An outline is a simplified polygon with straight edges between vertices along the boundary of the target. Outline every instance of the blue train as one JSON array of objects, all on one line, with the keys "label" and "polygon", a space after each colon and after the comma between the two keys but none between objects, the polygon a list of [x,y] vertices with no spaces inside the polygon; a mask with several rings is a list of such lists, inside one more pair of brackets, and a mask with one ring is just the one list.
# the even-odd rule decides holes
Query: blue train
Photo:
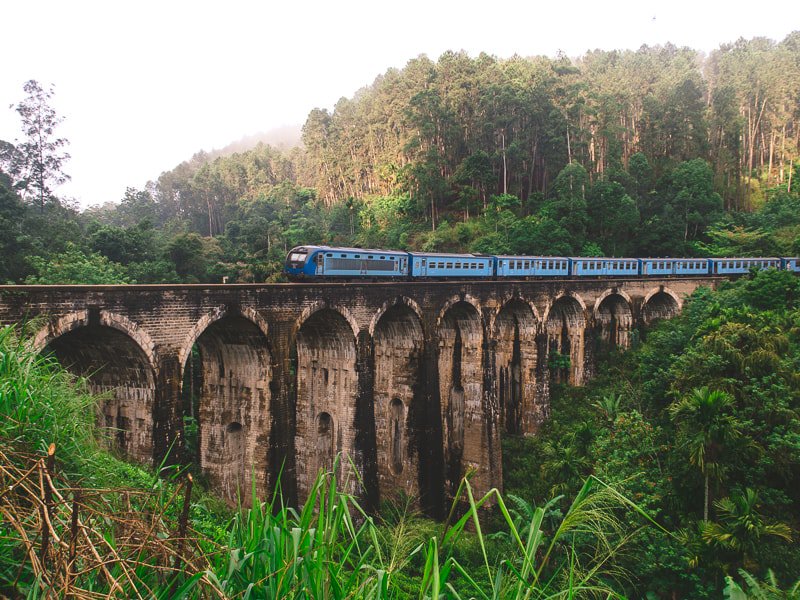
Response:
[{"label": "blue train", "polygon": [[509,278],[514,279],[584,277],[651,277],[709,275],[744,275],[754,268],[764,269],[773,268],[800,273],[800,257],[742,258],[620,258],[529,256],[436,253],[320,246],[296,246],[287,254],[284,271],[291,280],[358,279],[482,279]]}]

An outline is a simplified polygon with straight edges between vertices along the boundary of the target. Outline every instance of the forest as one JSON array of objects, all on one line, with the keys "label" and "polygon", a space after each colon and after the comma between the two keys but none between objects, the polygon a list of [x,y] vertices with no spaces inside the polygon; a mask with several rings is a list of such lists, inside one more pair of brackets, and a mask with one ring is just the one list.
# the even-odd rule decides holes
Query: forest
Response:
[{"label": "forest", "polygon": [[0,142],[0,280],[14,283],[187,282],[252,282],[281,280],[281,263],[291,246],[307,243],[427,250],[598,256],[694,256],[798,254],[798,177],[800,165],[800,31],[779,42],[758,38],[723,45],[706,56],[691,49],[666,45],[630,51],[592,51],[574,60],[565,56],[500,59],[486,54],[445,53],[435,61],[420,55],[401,69],[391,69],[332,109],[312,109],[302,129],[302,144],[286,151],[263,144],[229,154],[200,152],[139,189],[129,188],[123,197],[80,211],[53,191],[67,175],[66,141],[55,136],[60,117],[49,108],[50,93],[35,82],[17,107],[26,133],[21,140]]},{"label": "forest", "polygon": [[[27,348],[24,329],[0,328],[0,596],[39,598],[56,589],[82,597],[501,598],[787,599],[800,597],[800,375],[800,280],[788,272],[754,272],[715,291],[700,288],[686,303],[682,314],[636,333],[630,351],[603,356],[596,378],[583,388],[553,385],[551,418],[534,438],[507,437],[503,443],[504,490],[476,499],[465,481],[460,503],[444,524],[427,520],[399,498],[367,516],[355,499],[337,491],[334,473],[321,474],[305,507],[286,507],[277,496],[234,511],[192,484],[184,467],[164,465],[156,472],[121,462],[99,444],[87,384]],[[199,153],[120,198],[83,210],[56,191],[68,174],[67,141],[56,136],[61,117],[49,107],[52,91],[30,80],[16,109],[23,123],[21,139],[0,142],[0,282],[12,284],[99,283],[207,283],[282,281],[282,260],[293,245],[326,243],[361,247],[586,256],[800,256],[800,31],[779,42],[758,38],[723,45],[709,54],[669,45],[621,51],[593,50],[578,58],[469,56],[461,51],[412,59],[327,109],[310,110],[299,145],[286,151],[264,144],[227,153]],[[58,468],[51,473],[44,460],[53,441]],[[49,553],[41,549],[42,522],[54,542]],[[67,499],[46,506],[44,489]]]}]

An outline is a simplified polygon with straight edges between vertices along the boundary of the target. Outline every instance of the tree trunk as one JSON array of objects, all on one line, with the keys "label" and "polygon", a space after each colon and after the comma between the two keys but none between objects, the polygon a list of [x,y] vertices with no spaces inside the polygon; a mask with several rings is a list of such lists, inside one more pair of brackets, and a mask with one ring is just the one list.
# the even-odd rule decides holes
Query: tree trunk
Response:
[{"label": "tree trunk", "polygon": [[709,503],[709,476],[708,472],[705,473],[704,492],[704,516],[703,518],[706,523],[708,521]]}]

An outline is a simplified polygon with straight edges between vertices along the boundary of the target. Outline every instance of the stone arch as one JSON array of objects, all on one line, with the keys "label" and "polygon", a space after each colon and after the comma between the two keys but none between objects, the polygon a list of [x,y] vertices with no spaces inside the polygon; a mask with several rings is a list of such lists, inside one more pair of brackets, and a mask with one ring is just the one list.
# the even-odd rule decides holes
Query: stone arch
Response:
[{"label": "stone arch", "polygon": [[633,323],[633,311],[631,298],[623,291],[614,289],[609,289],[599,296],[595,304],[594,313],[595,326],[598,344],[602,347],[610,349],[619,348],[626,348],[630,346]]},{"label": "stone arch", "polygon": [[485,423],[483,412],[483,356],[484,332],[479,308],[465,298],[447,304],[440,317],[438,331],[438,364],[446,485],[450,494],[454,494],[467,468],[472,467],[486,469],[489,464],[485,439],[485,428],[492,424]]},{"label": "stone arch", "polygon": [[[134,341],[145,355],[151,367],[156,370],[158,363],[158,357],[155,343],[150,335],[133,321],[123,315],[107,311],[100,310],[97,317],[99,325],[110,327],[122,332]],[[32,346],[35,351],[40,352],[53,340],[80,327],[84,327],[90,324],[90,310],[83,310],[64,315],[40,329],[34,337]]]},{"label": "stone arch", "polygon": [[154,411],[156,399],[156,369],[154,345],[149,335],[128,319],[108,312],[86,310],[67,315],[49,325],[35,337],[33,344],[36,349],[52,355],[68,370],[87,379],[90,390],[100,397],[97,419],[100,426],[106,428],[108,443],[125,456],[138,461],[148,463],[154,459]]},{"label": "stone arch", "polygon": [[[265,321],[253,309],[229,310],[222,305],[199,320],[187,336],[182,352],[184,414],[195,418],[197,425],[197,440],[187,438],[187,445],[194,445],[195,458],[213,487],[230,502],[240,497],[249,502],[253,482],[258,493],[266,495],[269,467],[270,414],[272,365],[270,345]],[[193,346],[197,348],[197,364],[191,359]]]},{"label": "stone arch", "polygon": [[550,315],[555,305],[561,301],[573,300],[579,307],[585,317],[587,310],[587,305],[581,296],[575,292],[567,291],[559,294],[552,300],[545,310],[542,320],[542,323],[546,325],[550,318]]},{"label": "stone arch", "polygon": [[441,328],[443,319],[453,306],[460,303],[468,304],[474,308],[479,318],[482,318],[482,308],[480,302],[472,296],[468,294],[450,296],[446,301],[438,313],[436,323],[437,328]]},{"label": "stone arch", "polygon": [[683,301],[675,292],[664,286],[660,286],[652,290],[646,295],[642,304],[642,320],[645,324],[649,324],[659,319],[670,318],[678,314],[682,309]]},{"label": "stone arch", "polygon": [[495,363],[501,426],[505,432],[513,434],[529,433],[533,431],[540,420],[535,413],[537,375],[536,370],[538,357],[537,342],[538,316],[535,310],[528,302],[517,297],[508,300],[500,309],[494,319],[492,330],[495,343]]},{"label": "stone arch", "polygon": [[[430,453],[427,449],[430,439],[421,433],[427,426],[423,369],[424,336],[421,316],[416,306],[399,300],[382,311],[372,330],[374,369],[374,387],[373,402],[375,418],[379,492],[382,498],[391,497],[401,490],[413,498],[420,494],[420,459]],[[398,400],[402,406],[402,423],[395,422]],[[394,464],[398,451],[404,462],[404,467],[398,470]]]},{"label": "stone arch", "polygon": [[358,393],[357,353],[353,319],[332,308],[320,305],[300,322],[295,338],[296,370],[296,405],[295,458],[298,492],[301,501],[306,498],[320,468],[325,468],[326,457],[321,455],[316,440],[317,433],[314,429],[322,412],[330,416],[331,434],[334,453],[341,453],[340,473],[342,481],[346,481],[350,491],[355,491],[357,484],[355,473],[350,472],[350,461],[358,459],[356,451],[356,412]]},{"label": "stone arch", "polygon": [[633,307],[634,303],[629,294],[623,290],[618,288],[608,288],[603,293],[598,296],[595,302],[593,312],[595,318],[597,318],[600,306],[610,295],[618,295],[627,303],[629,307]]},{"label": "stone arch", "polygon": [[391,309],[402,304],[409,308],[416,316],[421,324],[424,322],[423,316],[423,312],[419,305],[412,299],[405,296],[398,296],[394,299],[385,301],[377,313],[373,316],[368,329],[370,337],[374,337],[375,329],[378,323],[386,312]]},{"label": "stone arch", "polygon": [[346,321],[352,332],[354,339],[358,337],[360,329],[357,321],[347,308],[334,303],[330,303],[324,300],[319,300],[314,302],[305,308],[295,323],[292,336],[295,340],[298,333],[304,324],[318,312],[328,310],[336,313]]},{"label": "stone arch", "polygon": [[546,312],[544,327],[547,338],[547,356],[542,358],[550,364],[559,356],[569,358],[569,368],[564,367],[553,369],[556,379],[574,385],[583,385],[585,378],[585,355],[586,305],[578,294],[561,294],[551,303]]},{"label": "stone arch", "polygon": [[269,327],[267,322],[259,312],[249,307],[241,307],[235,310],[231,310],[225,305],[220,305],[202,316],[192,327],[185,337],[183,342],[180,347],[178,357],[179,363],[182,369],[184,369],[188,358],[196,341],[205,331],[212,324],[230,315],[239,315],[251,321],[263,334],[269,340]]}]

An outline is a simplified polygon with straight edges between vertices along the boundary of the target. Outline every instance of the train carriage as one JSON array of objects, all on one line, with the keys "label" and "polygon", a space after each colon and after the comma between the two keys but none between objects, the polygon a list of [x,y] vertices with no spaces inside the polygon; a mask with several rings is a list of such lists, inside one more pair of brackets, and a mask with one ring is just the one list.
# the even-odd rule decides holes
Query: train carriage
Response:
[{"label": "train carriage", "polygon": [[496,273],[497,277],[567,277],[569,273],[569,259],[565,257],[525,256],[499,255],[497,259]]},{"label": "train carriage", "polygon": [[647,258],[642,260],[642,275],[648,276],[701,275],[708,275],[710,267],[708,259],[668,258]]},{"label": "train carriage", "polygon": [[622,276],[633,277],[640,275],[640,259],[630,258],[610,258],[588,257],[573,257],[569,259],[571,263],[571,275],[576,276],[598,277],[605,276],[618,277]]},{"label": "train carriage", "polygon": [[723,275],[746,274],[754,267],[761,269],[773,268],[777,269],[781,267],[781,259],[777,258],[753,258],[731,257],[729,258],[708,259],[711,266],[710,273],[714,275]]},{"label": "train carriage", "polygon": [[786,257],[781,259],[781,268],[795,273],[800,273],[800,258],[796,257]]},{"label": "train carriage", "polygon": [[409,253],[411,263],[411,277],[473,278],[489,278],[493,276],[495,260],[493,256],[487,256],[471,254],[453,254],[413,252]]}]

